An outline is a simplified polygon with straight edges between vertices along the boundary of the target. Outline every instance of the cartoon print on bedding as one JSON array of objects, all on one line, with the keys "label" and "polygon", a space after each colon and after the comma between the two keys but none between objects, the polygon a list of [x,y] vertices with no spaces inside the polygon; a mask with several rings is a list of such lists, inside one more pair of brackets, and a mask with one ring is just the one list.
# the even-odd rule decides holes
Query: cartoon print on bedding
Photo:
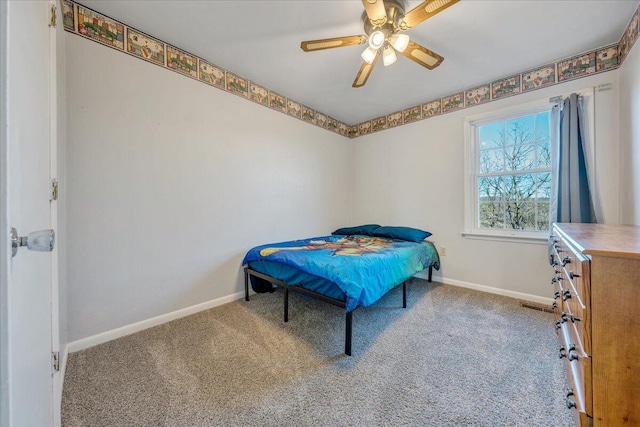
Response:
[{"label": "cartoon print on bedding", "polygon": [[391,246],[392,240],[377,238],[378,237],[355,236],[348,236],[339,239],[334,242],[323,240],[312,240],[308,242],[308,245],[295,247],[271,247],[260,250],[260,255],[266,257],[280,251],[313,250],[333,250],[332,256],[359,256],[370,253],[375,253]]}]

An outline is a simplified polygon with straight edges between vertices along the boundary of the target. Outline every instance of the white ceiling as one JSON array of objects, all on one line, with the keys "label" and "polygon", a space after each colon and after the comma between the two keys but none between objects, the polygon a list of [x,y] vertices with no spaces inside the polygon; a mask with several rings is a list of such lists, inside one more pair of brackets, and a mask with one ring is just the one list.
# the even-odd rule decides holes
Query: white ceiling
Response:
[{"label": "white ceiling", "polygon": [[[464,0],[407,32],[411,39],[445,57],[443,64],[430,71],[401,56],[395,64],[385,68],[379,61],[364,88],[354,89],[351,85],[361,64],[360,54],[364,46],[354,46],[307,53],[300,50],[300,42],[306,40],[364,34],[361,18],[364,9],[360,0],[198,1],[141,0],[131,1],[79,0],[86,6],[203,58],[350,125],[387,114],[589,50],[617,42],[638,4],[638,0]],[[406,11],[418,5],[421,1],[407,1]]]}]

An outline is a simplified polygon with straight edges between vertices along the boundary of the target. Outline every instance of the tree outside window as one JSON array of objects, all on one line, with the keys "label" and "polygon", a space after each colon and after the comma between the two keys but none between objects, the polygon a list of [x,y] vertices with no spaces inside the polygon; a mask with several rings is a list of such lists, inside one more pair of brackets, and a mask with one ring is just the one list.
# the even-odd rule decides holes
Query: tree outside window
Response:
[{"label": "tree outside window", "polygon": [[540,113],[518,117],[513,119],[488,123],[476,126],[476,153],[477,227],[481,229],[504,230],[542,231],[548,230],[551,178],[551,168],[549,110]]}]

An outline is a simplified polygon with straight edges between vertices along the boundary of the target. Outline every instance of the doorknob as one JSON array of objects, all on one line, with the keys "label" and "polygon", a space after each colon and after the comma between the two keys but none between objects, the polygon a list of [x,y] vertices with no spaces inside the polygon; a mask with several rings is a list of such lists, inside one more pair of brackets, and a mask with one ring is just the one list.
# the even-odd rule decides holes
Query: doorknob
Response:
[{"label": "doorknob", "polygon": [[49,252],[53,250],[55,242],[55,234],[54,230],[41,230],[30,233],[25,237],[19,237],[16,229],[11,226],[11,235],[12,257],[15,257],[20,246],[27,246],[29,250]]}]

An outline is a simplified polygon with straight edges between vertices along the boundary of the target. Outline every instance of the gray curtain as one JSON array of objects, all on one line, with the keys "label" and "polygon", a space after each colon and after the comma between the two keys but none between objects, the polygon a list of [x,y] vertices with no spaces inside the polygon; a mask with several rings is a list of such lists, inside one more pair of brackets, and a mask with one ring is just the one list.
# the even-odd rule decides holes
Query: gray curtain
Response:
[{"label": "gray curtain", "polygon": [[575,92],[563,100],[561,104],[553,107],[551,114],[552,178],[550,210],[550,222],[588,223],[595,222],[595,217],[588,179],[586,149],[583,129],[584,117],[582,107],[582,100]]}]

